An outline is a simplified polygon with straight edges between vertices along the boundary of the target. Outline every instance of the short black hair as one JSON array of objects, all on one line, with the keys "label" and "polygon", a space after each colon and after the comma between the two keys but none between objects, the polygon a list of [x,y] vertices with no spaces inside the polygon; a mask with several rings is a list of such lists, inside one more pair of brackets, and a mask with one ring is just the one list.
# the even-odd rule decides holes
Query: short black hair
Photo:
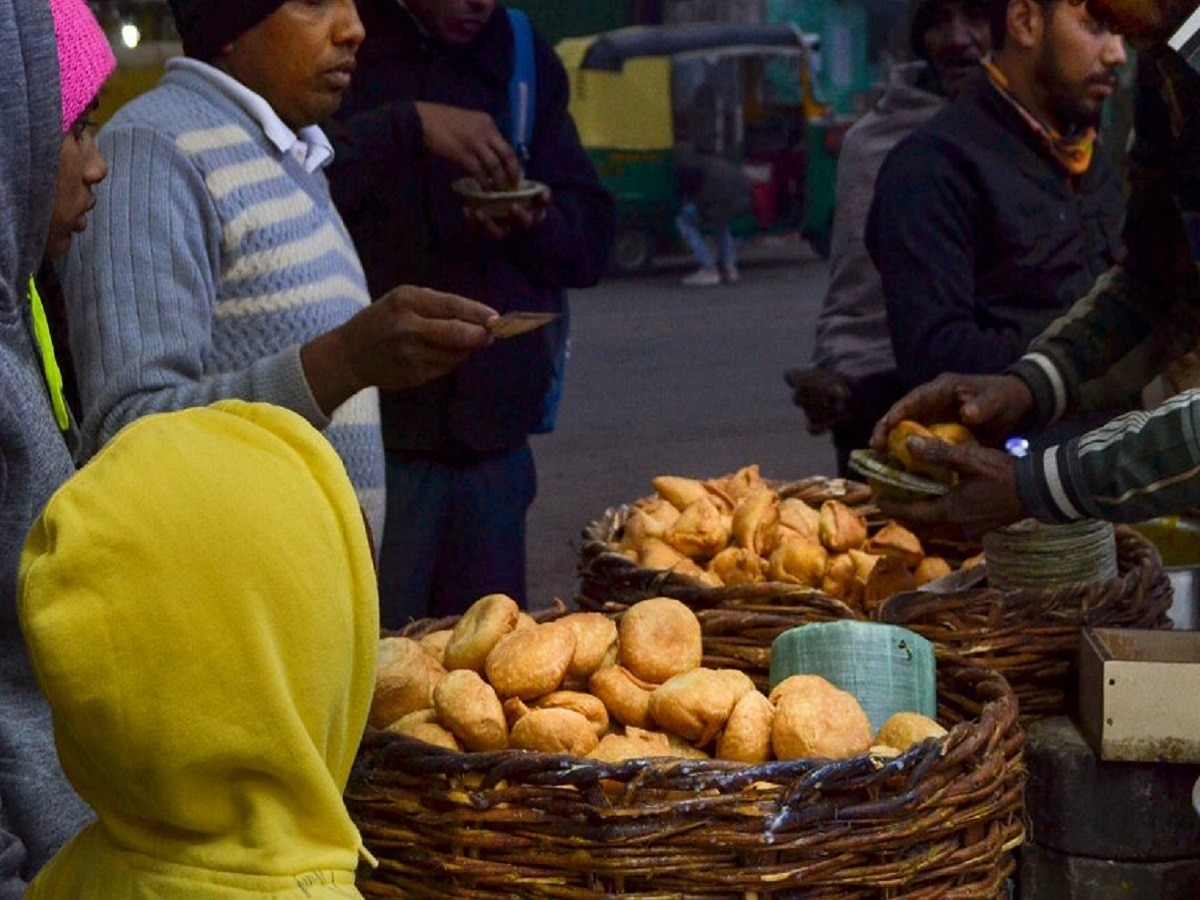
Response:
[{"label": "short black hair", "polygon": [[[991,33],[993,50],[1000,50],[1006,42],[1007,32],[1007,11],[1011,0],[989,0],[989,24]],[[1049,18],[1054,8],[1061,0],[1034,0],[1042,9],[1044,17]],[[1070,0],[1070,2],[1082,2],[1082,0]]]}]

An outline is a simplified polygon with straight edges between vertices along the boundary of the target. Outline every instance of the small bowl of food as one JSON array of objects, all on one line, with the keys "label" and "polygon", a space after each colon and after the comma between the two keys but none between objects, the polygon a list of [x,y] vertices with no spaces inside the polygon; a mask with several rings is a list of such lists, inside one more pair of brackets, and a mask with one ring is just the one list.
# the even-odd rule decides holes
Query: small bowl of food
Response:
[{"label": "small bowl of food", "polygon": [[528,205],[545,189],[545,185],[538,181],[523,179],[512,188],[492,191],[483,188],[474,177],[464,177],[454,181],[451,187],[464,201],[468,208],[479,211],[491,218],[499,220],[510,216],[513,205]]}]

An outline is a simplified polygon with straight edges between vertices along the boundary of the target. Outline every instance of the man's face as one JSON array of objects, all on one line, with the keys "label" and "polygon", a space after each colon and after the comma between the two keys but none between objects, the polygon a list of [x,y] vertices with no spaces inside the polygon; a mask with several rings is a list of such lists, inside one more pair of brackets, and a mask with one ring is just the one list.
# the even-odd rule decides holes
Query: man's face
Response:
[{"label": "man's face", "polygon": [[267,100],[285,123],[295,130],[321,121],[336,111],[351,80],[357,50],[365,35],[354,0],[288,0],[252,28],[240,35],[225,48],[215,64]]},{"label": "man's face", "polygon": [[1165,41],[1197,6],[1197,0],[1086,0],[1088,10],[1095,18],[1106,23],[1115,31],[1122,34],[1132,43],[1138,46]]},{"label": "man's face", "polygon": [[473,42],[491,15],[496,5],[496,0],[405,0],[405,4],[412,13],[417,16],[429,31],[444,43],[454,46],[464,46]]},{"label": "man's face", "polygon": [[1108,25],[1092,16],[1084,5],[1059,1],[1051,7],[1045,18],[1044,36],[1034,62],[1033,82],[1041,104],[1058,130],[1066,132],[1074,128],[1099,125],[1104,101],[1114,92],[1117,82],[1117,69],[1127,60],[1121,37],[1108,29]]},{"label": "man's face", "polygon": [[980,61],[991,49],[991,35],[985,6],[978,3],[968,3],[961,0],[943,0],[933,8],[931,22],[921,35],[926,57],[936,73],[939,81],[948,96],[955,97],[961,86],[970,75],[978,70]]}]

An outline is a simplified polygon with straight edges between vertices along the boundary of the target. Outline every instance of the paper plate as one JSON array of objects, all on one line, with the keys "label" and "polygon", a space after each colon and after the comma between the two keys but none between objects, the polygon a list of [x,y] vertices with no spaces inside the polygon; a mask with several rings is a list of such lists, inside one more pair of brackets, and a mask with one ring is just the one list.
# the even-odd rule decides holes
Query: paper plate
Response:
[{"label": "paper plate", "polygon": [[542,192],[545,187],[541,182],[530,180],[522,180],[516,189],[500,191],[488,191],[483,189],[474,177],[464,177],[454,181],[450,187],[463,198],[469,206],[479,209],[490,215],[497,216],[508,215],[512,203],[521,204],[530,201]]},{"label": "paper plate", "polygon": [[900,470],[882,461],[869,449],[852,450],[849,456],[849,467],[863,477],[871,488],[875,499],[897,502],[911,502],[944,496],[951,489],[947,484]]}]

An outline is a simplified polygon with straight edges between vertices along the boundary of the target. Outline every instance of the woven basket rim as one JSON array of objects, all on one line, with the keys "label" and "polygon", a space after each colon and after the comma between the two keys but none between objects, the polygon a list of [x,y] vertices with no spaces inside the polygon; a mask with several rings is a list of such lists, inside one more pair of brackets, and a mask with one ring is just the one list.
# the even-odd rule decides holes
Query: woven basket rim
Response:
[{"label": "woven basket rim", "polygon": [[[729,761],[657,757],[615,763],[520,750],[471,753],[449,750],[371,728],[365,737],[345,797],[370,851],[385,862],[375,873],[359,873],[365,896],[446,896],[480,897],[549,896],[587,900],[627,893],[643,897],[793,895],[801,884],[807,897],[851,898],[867,890],[902,889],[905,897],[997,897],[1014,866],[1010,852],[1025,839],[1021,811],[1024,774],[1018,700],[1004,677],[965,658],[939,660],[939,718],[951,728],[946,736],[919,743],[892,759],[864,754],[845,760],[788,760],[749,765]],[[736,631],[772,625],[774,617],[741,611],[710,611]],[[416,638],[453,623],[454,618],[414,622],[400,633]],[[543,622],[572,611],[561,604],[534,613]],[[913,843],[931,850],[913,854]]]}]

